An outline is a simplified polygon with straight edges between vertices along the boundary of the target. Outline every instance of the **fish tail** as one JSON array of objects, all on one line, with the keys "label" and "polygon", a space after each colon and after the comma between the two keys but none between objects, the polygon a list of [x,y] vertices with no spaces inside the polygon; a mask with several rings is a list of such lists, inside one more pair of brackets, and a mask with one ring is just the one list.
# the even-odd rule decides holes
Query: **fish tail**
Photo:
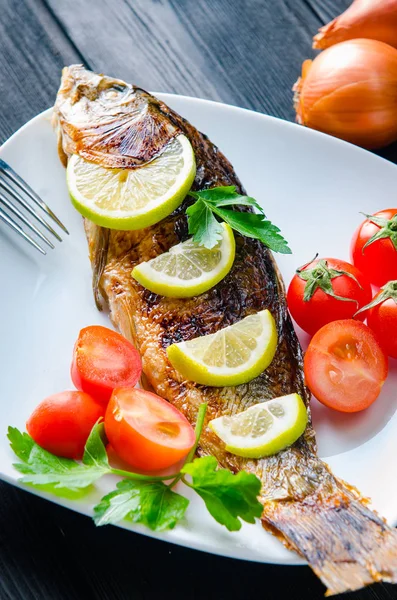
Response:
[{"label": "fish tail", "polygon": [[345,487],[342,482],[338,482],[338,488],[332,496],[321,497],[321,493],[317,493],[300,501],[278,501],[265,505],[265,513],[262,519],[263,526],[282,539],[286,546],[298,552],[308,563],[327,588],[327,596],[358,589],[372,583],[382,581],[397,584],[397,530],[390,527],[374,512],[368,509],[364,501],[358,497],[352,489]]}]

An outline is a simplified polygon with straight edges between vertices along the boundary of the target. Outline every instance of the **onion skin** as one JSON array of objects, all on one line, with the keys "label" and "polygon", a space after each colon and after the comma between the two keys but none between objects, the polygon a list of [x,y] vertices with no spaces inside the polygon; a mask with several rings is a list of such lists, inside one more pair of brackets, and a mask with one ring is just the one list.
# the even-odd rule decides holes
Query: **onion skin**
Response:
[{"label": "onion skin", "polygon": [[313,48],[320,49],[325,49],[335,44],[348,40],[358,38],[366,38],[381,41],[397,48],[397,0],[355,0],[346,11],[325,26],[319,29],[319,33],[313,37]]},{"label": "onion skin", "polygon": [[302,66],[302,76],[294,85],[296,117],[297,122],[306,126],[369,149],[381,148],[397,140],[397,49],[378,41],[365,39],[345,41],[332,47],[319,54],[313,61],[305,61]]}]

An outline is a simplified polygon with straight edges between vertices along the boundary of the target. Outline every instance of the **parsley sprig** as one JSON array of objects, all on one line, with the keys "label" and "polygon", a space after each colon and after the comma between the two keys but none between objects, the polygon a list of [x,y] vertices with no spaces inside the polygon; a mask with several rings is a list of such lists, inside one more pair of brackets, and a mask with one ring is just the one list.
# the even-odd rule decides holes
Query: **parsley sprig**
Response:
[{"label": "parsley sprig", "polygon": [[116,485],[116,489],[105,495],[95,507],[93,519],[98,526],[117,523],[123,520],[144,525],[155,531],[172,529],[184,516],[190,500],[172,489],[181,481],[201,496],[208,510],[215,520],[232,532],[241,529],[241,520],[251,523],[261,516],[263,508],[258,499],[261,487],[260,480],[254,475],[242,471],[235,475],[226,469],[218,469],[216,459],[210,456],[194,459],[204,423],[207,405],[203,403],[199,408],[195,431],[196,441],[179,473],[166,476],[155,476],[139,474],[113,468],[109,464],[104,441],[105,437],[103,423],[97,423],[93,428],[87,441],[84,454],[81,462],[55,456],[37,445],[30,436],[13,427],[9,427],[8,436],[11,447],[19,460],[14,466],[22,475],[19,481],[57,494],[87,490],[104,475],[111,474],[123,477]]},{"label": "parsley sprig", "polygon": [[[222,237],[222,226],[216,217],[227,223],[230,227],[244,236],[257,239],[272,250],[279,253],[290,254],[291,252],[287,242],[280,233],[280,229],[267,219],[261,207],[254,198],[238,194],[234,186],[222,186],[199,191],[190,191],[189,195],[197,201],[187,209],[188,223],[188,232],[193,235],[193,240],[199,244],[209,249],[213,248]],[[247,206],[257,209],[260,213],[240,212],[224,207],[235,207],[237,206]]]}]

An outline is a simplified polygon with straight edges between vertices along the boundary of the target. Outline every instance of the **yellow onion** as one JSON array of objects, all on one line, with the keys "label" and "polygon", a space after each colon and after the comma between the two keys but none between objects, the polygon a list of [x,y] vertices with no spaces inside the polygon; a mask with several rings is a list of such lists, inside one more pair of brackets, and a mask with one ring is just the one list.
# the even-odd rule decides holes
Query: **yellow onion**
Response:
[{"label": "yellow onion", "polygon": [[367,38],[382,41],[397,48],[397,0],[355,0],[346,11],[325,26],[319,29],[319,33],[313,38],[313,48],[324,49],[340,42],[356,38]]},{"label": "yellow onion", "polygon": [[397,140],[397,50],[382,42],[366,39],[357,39],[340,43],[324,51],[312,61],[305,61],[302,66],[302,75],[294,85],[295,96],[294,100],[298,123],[329,134],[369,149],[379,148]]}]

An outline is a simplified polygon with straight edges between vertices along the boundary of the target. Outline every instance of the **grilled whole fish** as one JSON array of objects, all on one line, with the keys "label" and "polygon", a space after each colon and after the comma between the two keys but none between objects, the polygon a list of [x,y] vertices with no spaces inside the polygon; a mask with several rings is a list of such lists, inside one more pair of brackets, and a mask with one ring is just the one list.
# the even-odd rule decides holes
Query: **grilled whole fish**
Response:
[{"label": "grilled whole fish", "polygon": [[[287,311],[283,282],[271,252],[258,241],[236,235],[236,258],[230,274],[215,287],[201,296],[188,299],[175,299],[160,297],[144,289],[130,275],[135,264],[151,259],[187,238],[185,205],[155,226],[138,231],[120,231],[104,229],[85,219],[85,227],[93,273],[93,286],[98,306],[102,295],[108,306],[113,323],[137,347],[142,357],[145,383],[178,408],[194,425],[200,402],[208,402],[207,421],[222,415],[233,415],[256,403],[294,392],[300,393],[308,408],[309,420],[305,433],[293,446],[274,456],[257,460],[245,459],[228,453],[220,439],[207,427],[203,429],[198,455],[214,455],[221,466],[234,472],[245,470],[256,474],[262,482],[263,526],[277,537],[288,547],[304,557],[332,594],[355,589],[376,581],[397,582],[397,532],[389,527],[377,514],[369,510],[357,490],[335,477],[327,465],[317,457],[315,437],[310,418],[309,394],[303,382],[302,352]],[[207,138],[163,103],[142,90],[118,80],[89,72],[78,64],[64,69],[54,111],[54,124],[58,132],[60,158],[65,165],[72,152],[104,166],[137,168],[157,155],[176,134],[183,132],[189,139],[196,155],[197,171],[194,190],[221,185],[235,185],[240,193],[244,191],[230,163]],[[276,319],[279,339],[276,355],[270,367],[259,377],[247,384],[228,388],[211,388],[184,381],[168,362],[166,348],[173,343],[214,332],[266,307]]]}]

